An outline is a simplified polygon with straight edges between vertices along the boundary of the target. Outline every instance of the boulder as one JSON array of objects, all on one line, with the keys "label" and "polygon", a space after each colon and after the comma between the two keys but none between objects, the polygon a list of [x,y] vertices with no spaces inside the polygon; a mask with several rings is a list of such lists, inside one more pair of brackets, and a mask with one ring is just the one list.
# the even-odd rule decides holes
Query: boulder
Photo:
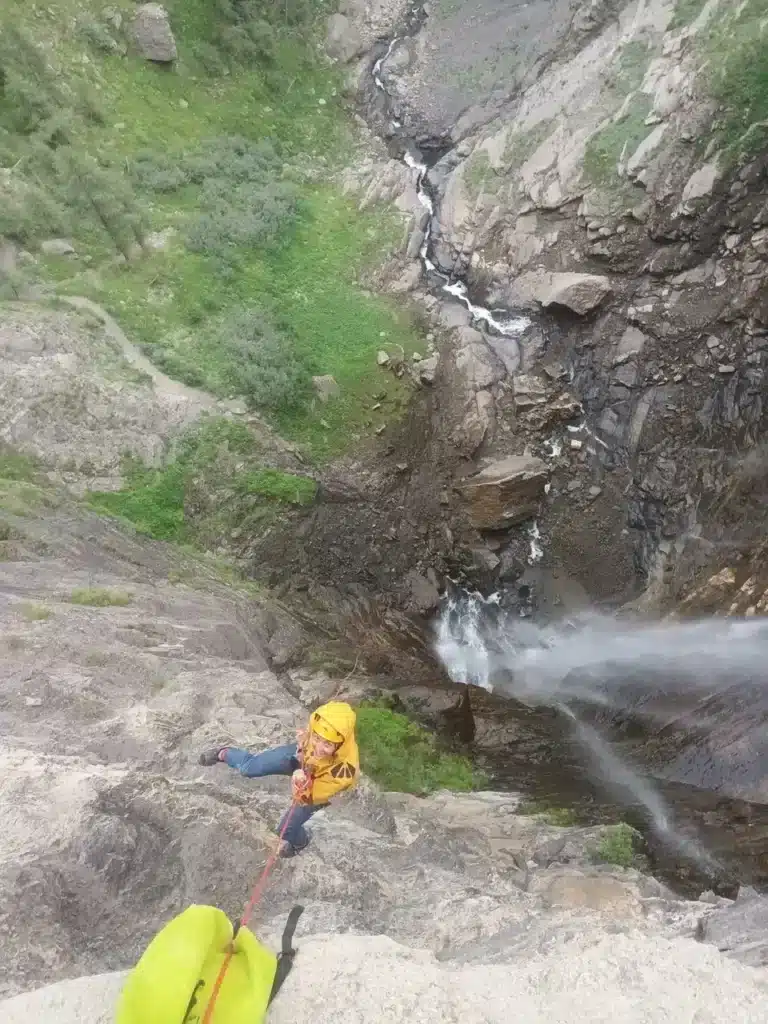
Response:
[{"label": "boulder", "polygon": [[350,61],[364,51],[364,45],[359,30],[350,20],[347,16],[341,13],[335,13],[328,20],[326,39],[326,49],[329,55],[345,63]]},{"label": "boulder", "polygon": [[545,307],[556,305],[563,306],[582,316],[597,308],[612,290],[610,282],[606,276],[571,272],[557,272],[531,271],[521,275],[514,281],[513,290],[519,300],[526,301],[535,300]]},{"label": "boulder", "polygon": [[756,967],[768,967],[768,899],[749,887],[742,887],[735,902],[727,906],[723,906],[700,921],[698,931],[699,938],[747,964]]},{"label": "boulder", "polygon": [[312,378],[313,386],[317,397],[322,403],[326,403],[332,398],[337,398],[340,394],[340,388],[335,378],[331,375],[319,375]]},{"label": "boulder", "polygon": [[475,528],[483,530],[498,530],[513,526],[535,515],[549,475],[549,469],[542,460],[529,456],[514,456],[492,463],[463,485],[462,492],[467,502],[470,519]]},{"label": "boulder", "polygon": [[168,12],[160,3],[146,3],[137,8],[133,25],[133,36],[139,52],[146,60],[159,63],[171,63],[177,59],[177,49],[175,39],[170,24]]},{"label": "boulder", "polygon": [[63,256],[70,256],[75,254],[75,249],[71,241],[64,239],[55,238],[42,241],[40,245],[40,250],[44,255]]}]

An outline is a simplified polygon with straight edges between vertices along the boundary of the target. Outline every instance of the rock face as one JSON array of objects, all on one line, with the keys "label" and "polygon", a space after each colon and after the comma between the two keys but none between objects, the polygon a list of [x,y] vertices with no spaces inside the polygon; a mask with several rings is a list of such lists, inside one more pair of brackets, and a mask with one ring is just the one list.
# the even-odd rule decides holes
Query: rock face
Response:
[{"label": "rock face", "polygon": [[139,6],[136,11],[133,24],[133,33],[135,42],[140,54],[147,60],[159,63],[171,63],[177,59],[177,47],[170,23],[168,12],[161,4],[147,3]]},{"label": "rock face", "polygon": [[[322,1005],[328,1014],[353,1024],[382,1020],[398,1024],[417,1020],[430,1024],[460,1019],[475,1024],[501,1024],[509,1020],[510,1005],[530,1024],[601,1022],[617,1018],[628,1024],[664,1024],[675,1017],[697,1021],[725,1019],[725,1015],[744,1024],[757,1024],[764,1019],[765,988],[748,968],[736,964],[722,965],[713,951],[699,948],[689,940],[653,941],[632,933],[604,937],[598,944],[580,937],[545,951],[531,963],[512,961],[486,966],[444,964],[425,951],[409,949],[384,936],[319,936],[299,943],[294,966],[268,1017],[275,1024],[310,1024],[317,1019],[317,1005]],[[31,1019],[43,1024],[107,1024],[111,1019],[104,1007],[113,1004],[122,977],[113,973],[65,983],[7,1001],[2,1007],[6,1024],[20,1024]]]},{"label": "rock face", "polygon": [[611,291],[611,286],[608,278],[600,275],[573,273],[541,273],[531,272],[522,275],[514,281],[513,292],[523,301],[533,299],[546,308],[555,305],[565,307],[580,315],[585,315],[598,307]]},{"label": "rock face", "polygon": [[522,456],[513,456],[502,461],[493,463],[486,467],[464,485],[463,491],[473,525],[480,530],[500,530],[517,524],[536,514],[549,473],[547,465],[537,458]]},{"label": "rock face", "polygon": [[[0,996],[15,996],[42,984],[65,983],[1,1006],[2,1021],[15,1022],[23,1011],[42,1024],[107,1021],[122,977],[114,974],[76,984],[66,978],[130,969],[161,925],[191,902],[211,902],[235,916],[275,840],[273,829],[288,800],[285,779],[247,780],[221,766],[205,770],[196,762],[199,750],[221,741],[257,748],[287,741],[308,712],[269,669],[264,654],[280,611],[219,580],[211,564],[124,531],[52,495],[24,514],[3,512],[3,524],[17,537],[17,560],[3,564],[0,578],[3,744],[0,773]],[[298,901],[306,906],[296,939],[301,955],[270,1019],[315,1020],[319,998],[328,1011],[357,1022],[373,1019],[507,1019],[511,998],[534,1020],[582,1020],[588,1005],[598,1021],[604,1006],[642,1024],[704,1013],[714,996],[733,1019],[756,1024],[764,1017],[765,973],[733,962],[693,937],[701,917],[720,913],[719,907],[681,901],[636,871],[594,864],[590,855],[601,829],[561,829],[519,814],[516,795],[439,793],[427,799],[381,794],[369,781],[312,820],[313,843],[301,857],[278,865],[259,909],[258,935],[276,947],[287,912]],[[73,602],[73,589],[86,586],[97,595],[92,605]],[[362,992],[376,974],[375,1007]],[[573,985],[585,987],[577,1004]]]}]

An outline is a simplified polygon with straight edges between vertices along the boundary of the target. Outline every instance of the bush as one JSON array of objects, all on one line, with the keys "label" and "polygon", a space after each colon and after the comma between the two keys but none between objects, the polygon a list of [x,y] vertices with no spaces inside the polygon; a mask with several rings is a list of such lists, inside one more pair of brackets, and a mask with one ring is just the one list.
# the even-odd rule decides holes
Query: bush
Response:
[{"label": "bush", "polygon": [[295,185],[282,179],[282,162],[271,143],[265,140],[253,143],[237,135],[207,141],[195,152],[178,157],[142,152],[134,162],[133,173],[139,188],[160,193],[171,193],[191,184],[202,187],[198,202],[200,212],[189,223],[186,239],[189,249],[214,257],[220,267],[226,268],[237,262],[237,251],[270,245],[293,224],[298,210],[298,193]]},{"label": "bush", "polygon": [[176,444],[172,460],[162,469],[147,467],[134,457],[126,456],[122,469],[126,484],[122,490],[114,492],[91,492],[89,503],[99,510],[128,519],[142,532],[155,538],[179,543],[206,540],[206,517],[211,517],[219,538],[246,516],[260,516],[250,496],[265,499],[258,507],[271,515],[270,508],[280,504],[305,505],[314,500],[316,485],[314,480],[273,469],[254,468],[260,457],[259,446],[246,425],[223,419],[213,419],[188,431]]},{"label": "bush", "polygon": [[128,606],[132,600],[131,595],[125,592],[99,588],[77,588],[72,591],[69,599],[70,603],[86,606],[100,607],[117,606]]},{"label": "bush", "polygon": [[245,474],[236,482],[240,494],[255,494],[280,503],[299,505],[311,504],[317,492],[317,484],[313,479],[295,475],[272,469],[267,469]]},{"label": "bush", "polygon": [[634,843],[638,832],[627,823],[623,823],[607,827],[600,842],[593,855],[595,860],[605,863],[612,864],[622,867],[630,867],[634,858]]},{"label": "bush", "polygon": [[269,410],[282,410],[294,408],[310,393],[311,376],[296,352],[292,339],[278,333],[271,323],[257,310],[242,310],[221,323],[216,334],[215,344],[228,377],[228,383],[234,391],[245,396],[251,407]]},{"label": "bush", "polygon": [[442,788],[465,792],[480,788],[487,780],[466,757],[441,751],[432,735],[406,716],[381,705],[363,705],[357,711],[357,733],[363,770],[385,789],[419,795],[425,795]]}]

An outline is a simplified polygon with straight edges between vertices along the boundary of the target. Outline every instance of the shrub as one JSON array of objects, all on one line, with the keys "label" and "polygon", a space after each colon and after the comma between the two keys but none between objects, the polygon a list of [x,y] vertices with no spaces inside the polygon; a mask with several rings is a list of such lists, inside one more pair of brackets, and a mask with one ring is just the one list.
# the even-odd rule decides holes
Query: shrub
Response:
[{"label": "shrub", "polygon": [[52,613],[49,609],[42,605],[27,602],[23,602],[20,607],[21,615],[28,621],[45,621],[51,618]]},{"label": "shrub", "polygon": [[406,716],[381,705],[362,705],[357,711],[357,735],[360,746],[362,769],[385,789],[422,795],[444,788],[459,791],[469,791],[480,788],[486,781],[485,776],[474,767],[468,758],[440,750],[434,737],[425,729],[412,721]]},{"label": "shrub", "polygon": [[238,480],[237,487],[241,494],[257,494],[270,500],[286,504],[303,505],[311,504],[317,492],[317,484],[313,479],[295,475],[272,469],[266,469],[242,475]]},{"label": "shrub", "polygon": [[630,867],[634,858],[634,843],[638,832],[627,823],[622,822],[615,825],[607,827],[599,844],[593,853],[594,859],[606,863],[624,867]]},{"label": "shrub", "polygon": [[126,592],[100,588],[76,588],[71,593],[69,599],[70,603],[86,606],[100,607],[115,606],[128,606],[132,600],[132,596]]},{"label": "shrub", "polygon": [[228,383],[234,391],[244,395],[251,407],[269,410],[284,410],[297,407],[309,394],[311,383],[310,373],[299,357],[291,338],[278,332],[259,310],[247,309],[238,312],[221,322],[214,339],[223,366],[227,367]]}]

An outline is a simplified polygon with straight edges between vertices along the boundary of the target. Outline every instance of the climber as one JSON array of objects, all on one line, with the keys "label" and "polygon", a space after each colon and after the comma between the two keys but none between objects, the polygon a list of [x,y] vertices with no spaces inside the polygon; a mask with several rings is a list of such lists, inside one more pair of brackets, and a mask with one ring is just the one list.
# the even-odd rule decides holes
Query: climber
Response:
[{"label": "climber", "polygon": [[246,777],[253,778],[274,775],[291,775],[293,806],[283,817],[276,831],[284,836],[279,853],[282,858],[292,857],[306,848],[311,838],[303,827],[315,812],[327,806],[331,798],[356,784],[359,773],[359,757],[355,734],[356,714],[348,703],[333,701],[318,708],[310,717],[307,729],[297,730],[297,742],[253,754],[235,747],[217,747],[201,753],[200,763],[207,767],[223,761]]}]

